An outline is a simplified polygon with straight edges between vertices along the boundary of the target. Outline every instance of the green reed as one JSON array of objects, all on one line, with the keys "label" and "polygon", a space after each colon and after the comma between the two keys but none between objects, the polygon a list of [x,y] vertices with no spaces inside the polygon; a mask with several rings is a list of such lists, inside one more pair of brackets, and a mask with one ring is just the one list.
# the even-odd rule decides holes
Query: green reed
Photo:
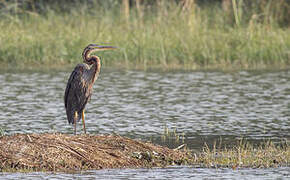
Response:
[{"label": "green reed", "polygon": [[100,7],[90,7],[83,5],[72,10],[68,13],[61,13],[50,9],[44,14],[28,12],[18,15],[4,14],[0,20],[0,64],[4,67],[27,67],[31,66],[42,67],[66,66],[81,62],[81,53],[84,47],[90,43],[108,44],[118,46],[117,51],[99,53],[103,58],[103,65],[114,67],[145,69],[155,68],[168,69],[243,69],[288,68],[290,64],[290,30],[279,26],[275,20],[265,22],[261,20],[259,14],[250,16],[247,21],[238,15],[241,10],[237,6],[235,16],[238,26],[232,25],[228,16],[221,8],[214,6],[200,8],[195,6],[188,10],[182,10],[177,4],[169,3],[157,11],[153,9],[145,9],[142,16],[137,16],[137,10],[132,7],[129,19],[124,18],[119,6],[111,9],[104,9]]},{"label": "green reed", "polygon": [[230,148],[223,147],[225,148],[218,147],[215,143],[212,148],[205,144],[203,151],[198,155],[194,155],[197,157],[194,162],[194,163],[207,167],[227,167],[235,169],[240,167],[243,168],[258,168],[283,167],[289,166],[290,158],[290,149],[288,141],[282,141],[276,144],[268,140],[258,145],[255,145],[244,140],[240,140],[237,144]]},{"label": "green reed", "polygon": [[4,128],[3,130],[0,126],[0,137],[5,135],[5,133]]}]

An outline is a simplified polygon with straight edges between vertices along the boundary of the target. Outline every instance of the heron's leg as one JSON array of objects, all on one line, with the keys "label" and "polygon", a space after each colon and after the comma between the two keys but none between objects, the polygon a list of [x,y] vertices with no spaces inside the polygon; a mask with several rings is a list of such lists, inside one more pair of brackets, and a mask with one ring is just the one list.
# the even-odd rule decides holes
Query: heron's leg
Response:
[{"label": "heron's leg", "polygon": [[85,112],[84,108],[82,112],[82,116],[83,126],[84,134],[86,134],[85,121],[85,114],[84,110]]},{"label": "heron's leg", "polygon": [[78,117],[78,115],[77,111],[75,111],[74,120],[74,133],[76,136],[76,125]]}]

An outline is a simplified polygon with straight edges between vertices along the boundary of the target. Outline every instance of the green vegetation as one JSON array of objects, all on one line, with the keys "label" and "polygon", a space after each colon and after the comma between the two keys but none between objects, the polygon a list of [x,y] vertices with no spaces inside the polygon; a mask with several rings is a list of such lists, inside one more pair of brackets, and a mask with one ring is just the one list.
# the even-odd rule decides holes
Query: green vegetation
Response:
[{"label": "green vegetation", "polygon": [[[216,142],[211,146],[205,143],[201,150],[188,150],[186,144],[182,144],[174,150],[182,150],[191,151],[192,157],[189,157],[188,162],[191,165],[195,167],[218,168],[223,167],[236,169],[237,168],[265,168],[286,166],[290,166],[290,148],[289,143],[286,139],[280,142],[275,142],[268,140],[255,144],[246,140],[242,139],[236,142],[236,144],[230,145],[230,147],[222,142],[222,139],[220,139],[218,145]],[[177,143],[184,143],[184,133],[177,133],[175,129],[171,130],[165,127],[164,132],[162,136],[163,141],[170,139]]]},{"label": "green vegetation", "polygon": [[90,43],[108,44],[118,46],[119,50],[103,54],[103,65],[116,67],[140,69],[156,68],[169,69],[241,69],[257,69],[274,68],[285,69],[290,67],[290,33],[287,10],[289,10],[289,4],[285,1],[262,1],[263,6],[258,3],[249,4],[233,0],[233,5],[227,10],[223,9],[220,4],[216,3],[191,4],[190,6],[184,7],[174,1],[157,1],[160,3],[143,4],[137,9],[134,5],[130,10],[130,16],[123,14],[121,3],[108,0],[111,4],[86,3],[67,7],[59,10],[49,6],[38,9],[24,7],[17,9],[14,4],[7,5],[0,10],[0,64],[4,67],[15,67],[24,68],[30,66],[42,67],[71,66],[81,61],[81,53],[84,47]]},{"label": "green vegetation", "polygon": [[0,127],[0,137],[5,135],[5,131]]},{"label": "green vegetation", "polygon": [[177,129],[175,128],[172,130],[170,130],[166,125],[164,128],[164,131],[161,137],[162,141],[165,142],[167,140],[173,140],[177,143],[181,142],[184,143],[185,138],[185,134],[184,132],[180,133],[177,133]]},{"label": "green vegetation", "polygon": [[199,155],[195,155],[196,158],[194,162],[196,164],[199,166],[210,167],[229,167],[234,169],[238,167],[263,168],[275,167],[284,166],[290,166],[290,145],[286,142],[282,142],[278,144],[274,144],[273,142],[269,141],[263,143],[258,146],[254,146],[253,144],[245,142],[246,141],[240,141],[237,145],[232,148],[217,148],[214,144],[214,147],[210,148],[206,145],[203,149],[203,152]]}]

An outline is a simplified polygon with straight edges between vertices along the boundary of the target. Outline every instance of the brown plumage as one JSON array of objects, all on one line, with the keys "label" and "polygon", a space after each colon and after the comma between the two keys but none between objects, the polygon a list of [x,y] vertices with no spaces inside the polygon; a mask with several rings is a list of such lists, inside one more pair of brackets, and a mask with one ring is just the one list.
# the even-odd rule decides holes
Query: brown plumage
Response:
[{"label": "brown plumage", "polygon": [[112,49],[116,47],[110,46],[101,46],[94,44],[89,44],[84,50],[82,54],[84,63],[77,65],[71,74],[66,87],[64,98],[65,107],[68,121],[70,124],[74,124],[74,129],[75,129],[74,133],[76,134],[76,122],[80,120],[81,116],[82,116],[83,123],[84,133],[86,133],[85,127],[84,114],[84,110],[87,103],[90,99],[92,94],[93,84],[97,79],[100,72],[101,65],[99,57],[94,55],[90,56],[91,53],[95,51],[100,51]]}]

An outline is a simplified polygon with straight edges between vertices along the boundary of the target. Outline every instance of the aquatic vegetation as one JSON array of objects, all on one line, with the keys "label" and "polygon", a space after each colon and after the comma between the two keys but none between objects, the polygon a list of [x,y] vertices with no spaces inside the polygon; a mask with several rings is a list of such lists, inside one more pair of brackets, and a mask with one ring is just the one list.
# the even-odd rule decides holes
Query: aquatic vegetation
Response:
[{"label": "aquatic vegetation", "polygon": [[164,142],[168,140],[174,140],[176,144],[177,143],[184,143],[185,138],[185,134],[184,132],[180,133],[176,131],[178,130],[175,128],[172,130],[170,130],[166,125],[164,128],[164,131],[161,137],[162,141]]},{"label": "aquatic vegetation", "polygon": [[[222,139],[220,139],[218,146],[215,142],[211,148],[206,142],[200,151],[192,151],[192,157],[190,159],[190,164],[199,167],[205,167],[216,168],[223,167],[234,168],[234,169],[239,167],[244,168],[246,167],[251,168],[265,168],[283,166],[290,166],[290,148],[289,143],[286,139],[280,142],[275,143],[269,140],[266,140],[258,144],[254,144],[242,139],[236,142],[236,144],[230,147],[228,147],[222,143]],[[162,135],[162,141],[168,141],[172,140],[176,143],[184,143],[185,136],[186,136],[184,132],[178,133],[176,128],[171,130],[165,126],[164,131]],[[190,149],[188,149],[186,144],[181,144],[180,146],[174,149],[186,149],[187,151],[191,151]]]},{"label": "aquatic vegetation", "polygon": [[33,12],[22,11],[17,14],[1,13],[0,28],[0,64],[4,67],[26,67],[30,66],[55,67],[74,64],[81,61],[81,52],[86,45],[93,42],[95,43],[115,45],[119,47],[119,51],[107,54],[103,61],[104,65],[117,67],[146,69],[151,68],[174,69],[245,69],[288,68],[290,64],[290,56],[289,52],[290,42],[290,30],[279,25],[279,20],[276,15],[268,12],[256,14],[254,9],[243,12],[239,7],[235,9],[235,25],[232,24],[228,14],[220,6],[215,4],[201,7],[192,6],[190,10],[182,10],[178,4],[163,1],[163,6],[145,8],[141,11],[142,16],[138,15],[138,9],[132,8],[130,17],[126,20],[120,11],[120,4],[106,8],[93,3],[89,5],[80,5],[76,8],[71,8],[70,12],[63,12],[47,9],[44,14]]},{"label": "aquatic vegetation", "polygon": [[243,168],[247,167],[248,168],[264,168],[286,166],[290,166],[290,147],[287,141],[282,142],[276,144],[270,141],[265,141],[259,145],[255,145],[242,140],[236,144],[233,148],[222,148],[224,149],[219,148],[215,145],[211,148],[205,144],[202,153],[198,155],[195,161],[199,166],[219,168],[217,167],[227,167],[235,169],[240,167]]},{"label": "aquatic vegetation", "polygon": [[4,136],[5,134],[4,128],[3,130],[0,126],[0,136]]}]

